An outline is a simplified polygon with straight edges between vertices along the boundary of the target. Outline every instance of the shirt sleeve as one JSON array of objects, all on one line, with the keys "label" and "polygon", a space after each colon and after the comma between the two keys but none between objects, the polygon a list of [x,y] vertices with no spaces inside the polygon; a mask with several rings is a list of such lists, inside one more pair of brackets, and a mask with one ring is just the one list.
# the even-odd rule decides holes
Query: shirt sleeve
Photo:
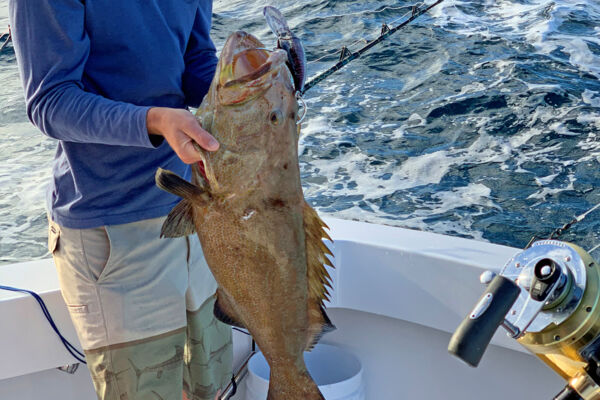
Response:
[{"label": "shirt sleeve", "polygon": [[182,80],[183,88],[186,98],[186,105],[194,107],[198,107],[207,92],[213,78],[218,60],[216,56],[216,48],[210,37],[210,33],[212,16],[212,1],[200,0],[193,28],[188,43],[186,50],[185,57],[186,68]]},{"label": "shirt sleeve", "polygon": [[84,27],[85,7],[81,0],[54,0],[50,1],[28,0],[9,0],[9,11],[15,51],[24,88],[27,114],[32,123],[48,136],[60,140],[74,142],[153,147],[148,134],[146,124],[146,115],[149,108],[123,102],[114,101],[84,90],[82,79],[90,48],[90,41]]}]

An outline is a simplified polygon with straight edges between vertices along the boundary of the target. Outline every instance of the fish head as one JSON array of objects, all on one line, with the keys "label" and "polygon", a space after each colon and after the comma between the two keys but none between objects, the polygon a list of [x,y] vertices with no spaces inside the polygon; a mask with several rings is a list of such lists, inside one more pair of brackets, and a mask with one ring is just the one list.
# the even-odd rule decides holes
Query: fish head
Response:
[{"label": "fish head", "polygon": [[206,174],[214,191],[215,183],[232,187],[246,187],[254,181],[260,169],[268,165],[287,165],[291,162],[297,163],[298,127],[296,123],[298,118],[298,102],[295,95],[294,82],[286,63],[288,56],[284,50],[269,50],[253,35],[243,32],[235,32],[229,36],[222,50],[211,87],[198,111],[198,116],[204,128],[211,132],[222,145],[216,153],[207,153]]},{"label": "fish head", "polygon": [[239,31],[230,35],[223,48],[217,69],[218,84],[216,90],[219,98],[218,100],[221,105],[233,105],[245,103],[262,94],[272,86],[275,81],[293,82],[286,70],[287,52],[280,50],[268,50],[254,35]]}]

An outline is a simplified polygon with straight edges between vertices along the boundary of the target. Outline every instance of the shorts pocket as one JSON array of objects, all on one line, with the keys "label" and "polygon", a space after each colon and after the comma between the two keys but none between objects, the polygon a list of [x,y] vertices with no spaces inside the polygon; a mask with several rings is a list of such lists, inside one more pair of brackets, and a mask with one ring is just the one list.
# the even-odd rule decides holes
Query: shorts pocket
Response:
[{"label": "shorts pocket", "polygon": [[60,233],[60,228],[56,223],[52,222],[49,223],[48,234],[48,249],[50,253],[50,254],[54,255],[57,250],[58,250]]},{"label": "shorts pocket", "polygon": [[80,230],[81,238],[81,245],[84,257],[92,280],[97,283],[101,282],[107,274],[109,272],[111,256],[111,243],[105,227],[97,227],[99,228],[83,229]]}]

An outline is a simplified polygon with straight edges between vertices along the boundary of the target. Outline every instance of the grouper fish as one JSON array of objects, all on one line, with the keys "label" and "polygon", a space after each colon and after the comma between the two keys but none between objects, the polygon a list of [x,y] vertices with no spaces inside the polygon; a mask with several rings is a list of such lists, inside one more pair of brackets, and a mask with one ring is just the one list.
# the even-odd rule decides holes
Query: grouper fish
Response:
[{"label": "grouper fish", "polygon": [[188,182],[172,173],[161,169],[157,170],[156,181],[159,187],[183,198],[168,216],[163,226],[162,236],[176,237],[197,232],[207,262],[218,284],[215,314],[220,320],[235,326],[246,328],[253,336],[270,366],[269,400],[301,400],[324,399],[307,371],[303,358],[303,351],[310,350],[324,333],[334,328],[325,312],[324,301],[328,297],[329,277],[325,265],[331,265],[330,252],[322,239],[331,240],[325,230],[326,226],[304,199],[301,184],[298,157],[298,107],[292,73],[287,65],[288,53],[280,48],[270,52],[256,37],[244,32],[236,32],[230,35],[223,48],[212,84],[196,115],[202,126],[220,141],[220,149],[213,153],[201,150],[202,162],[192,166],[192,181]]}]

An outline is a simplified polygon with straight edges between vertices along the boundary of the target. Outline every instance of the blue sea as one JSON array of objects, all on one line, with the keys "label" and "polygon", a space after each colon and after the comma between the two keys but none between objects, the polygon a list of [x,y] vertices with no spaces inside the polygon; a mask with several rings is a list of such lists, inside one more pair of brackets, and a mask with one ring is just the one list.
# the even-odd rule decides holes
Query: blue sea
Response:
[{"label": "blue sea", "polygon": [[[305,196],[322,215],[418,229],[523,248],[534,234],[543,236],[600,202],[600,10],[599,0],[445,0],[442,4],[305,94],[308,109],[300,144],[300,163]],[[9,44],[0,54],[0,245],[0,264],[47,257],[44,193],[56,144],[28,123],[13,49]],[[253,33],[271,47],[276,43],[261,15],[264,4],[279,7],[307,50],[309,78],[338,61],[336,51],[347,45],[353,51],[378,36],[383,22],[393,26],[403,21],[414,3],[403,1],[352,1],[348,0],[272,1],[214,1],[213,38],[219,49],[230,32],[241,29]],[[563,238],[589,249],[600,243],[600,211],[595,212],[567,232]],[[0,33],[8,26],[7,0],[0,0]]]}]

